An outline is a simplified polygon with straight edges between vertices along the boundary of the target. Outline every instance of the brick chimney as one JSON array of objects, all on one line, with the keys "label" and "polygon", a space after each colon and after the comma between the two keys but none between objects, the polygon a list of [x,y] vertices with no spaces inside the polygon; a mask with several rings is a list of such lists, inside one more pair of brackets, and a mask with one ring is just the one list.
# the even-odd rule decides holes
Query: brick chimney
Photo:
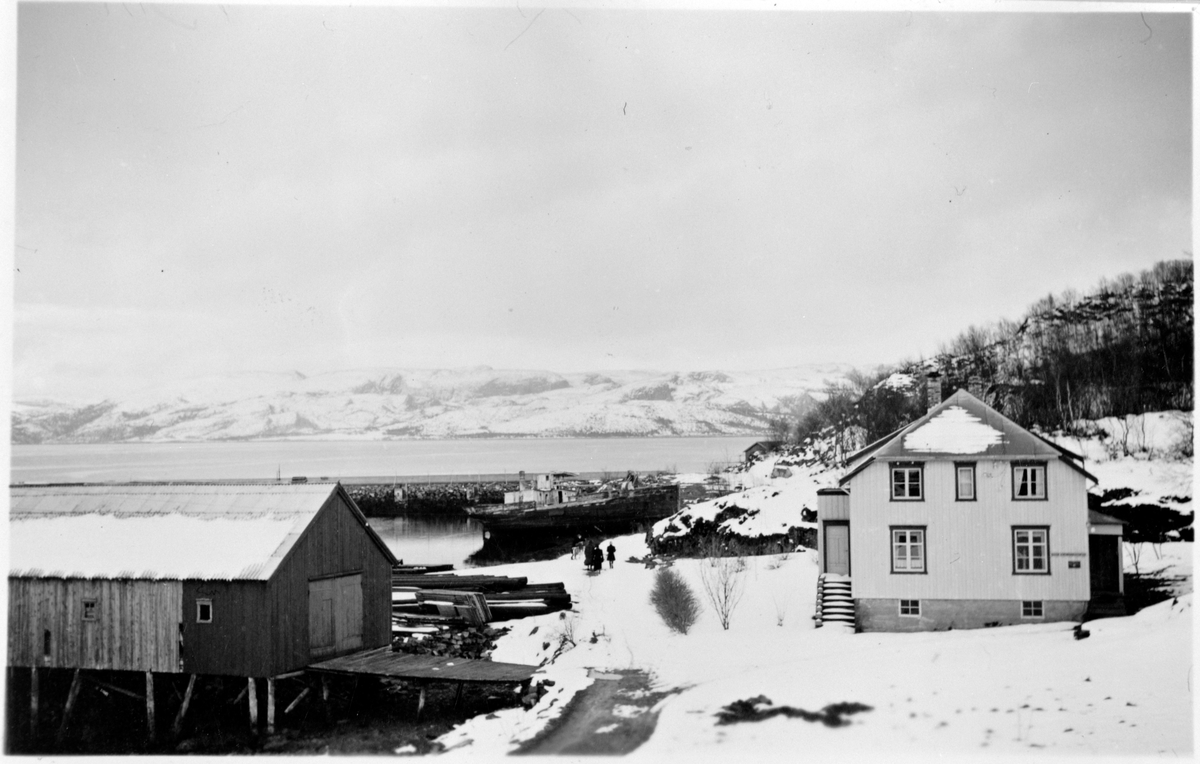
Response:
[{"label": "brick chimney", "polygon": [[926,376],[926,382],[928,410],[932,410],[936,406],[942,402],[942,390],[941,375],[937,372],[929,372]]}]

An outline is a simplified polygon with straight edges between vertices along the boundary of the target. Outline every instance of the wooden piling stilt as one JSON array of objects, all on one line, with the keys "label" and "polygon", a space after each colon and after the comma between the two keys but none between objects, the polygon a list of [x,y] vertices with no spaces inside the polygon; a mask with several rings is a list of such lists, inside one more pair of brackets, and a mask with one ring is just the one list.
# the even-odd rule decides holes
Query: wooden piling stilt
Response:
[{"label": "wooden piling stilt", "polygon": [[426,686],[423,682],[420,687],[418,702],[418,706],[416,716],[418,723],[421,719],[426,700]]},{"label": "wooden piling stilt", "polygon": [[156,732],[155,704],[153,671],[145,671],[146,691],[145,697],[146,701],[147,736],[150,741],[155,740]]},{"label": "wooden piling stilt", "polygon": [[251,731],[256,733],[258,728],[258,715],[257,698],[256,681],[254,677],[247,677],[247,684],[249,712]]},{"label": "wooden piling stilt", "polygon": [[267,718],[266,723],[268,736],[275,734],[275,681],[274,677],[268,677],[266,681],[267,687]]},{"label": "wooden piling stilt", "polygon": [[459,681],[457,684],[454,703],[454,709],[456,712],[460,710],[464,686],[464,682]]},{"label": "wooden piling stilt", "polygon": [[197,675],[191,674],[189,680],[183,699],[182,704],[176,717],[172,727],[172,733],[173,737],[178,737],[181,733],[183,722],[189,707],[192,697]]},{"label": "wooden piling stilt", "polygon": [[30,669],[31,675],[30,720],[30,733],[32,741],[36,741],[38,732],[39,700],[39,679],[38,668],[35,666]]},{"label": "wooden piling stilt", "polygon": [[328,679],[325,675],[322,675],[321,680],[322,712],[324,717],[324,721],[328,722],[331,716],[329,704],[329,699],[330,693]]},{"label": "wooden piling stilt", "polygon": [[65,707],[62,721],[56,736],[56,744],[61,745],[66,735],[67,727],[77,699],[82,682],[81,677],[81,672],[78,668],[74,670],[73,677]]}]

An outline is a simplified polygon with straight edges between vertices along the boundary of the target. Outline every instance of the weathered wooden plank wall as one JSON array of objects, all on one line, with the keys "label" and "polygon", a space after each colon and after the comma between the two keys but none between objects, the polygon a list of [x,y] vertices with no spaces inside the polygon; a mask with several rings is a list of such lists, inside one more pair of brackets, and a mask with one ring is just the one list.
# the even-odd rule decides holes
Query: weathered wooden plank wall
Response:
[{"label": "weathered wooden plank wall", "polygon": [[[172,672],[179,671],[179,634],[181,587],[178,581],[163,581],[9,578],[9,666],[45,666],[49,667]],[[96,600],[95,620],[83,621],[83,602],[86,598]],[[50,633],[48,654],[45,634]]]},{"label": "weathered wooden plank wall", "polygon": [[[953,461],[929,461],[924,467],[924,501],[890,501],[890,468],[885,460],[872,465],[853,479],[851,497],[851,543],[853,588],[856,598],[1082,600],[1089,599],[1087,506],[1085,477],[1054,458],[1047,462],[1047,501],[1013,501],[1011,460],[978,459],[976,469],[976,501],[955,501],[956,479]],[[1050,575],[1013,575],[1012,526],[1049,526]],[[926,526],[926,574],[892,574],[889,526]],[[1068,568],[1067,560],[1083,561],[1079,568]]]},{"label": "weathered wooden plank wall", "polygon": [[[182,593],[183,666],[185,672],[239,676],[266,676],[269,672],[271,636],[272,630],[279,627],[271,621],[267,581],[200,581],[190,580],[183,582]],[[212,623],[197,623],[197,599],[210,599],[212,604]]]},{"label": "weathered wooden plank wall", "polygon": [[284,673],[311,663],[309,637],[309,581],[319,578],[359,573],[362,577],[363,648],[379,647],[391,643],[391,562],[378,547],[339,493],[335,493],[312,521],[272,579],[270,611],[275,634],[271,662],[272,673]]}]

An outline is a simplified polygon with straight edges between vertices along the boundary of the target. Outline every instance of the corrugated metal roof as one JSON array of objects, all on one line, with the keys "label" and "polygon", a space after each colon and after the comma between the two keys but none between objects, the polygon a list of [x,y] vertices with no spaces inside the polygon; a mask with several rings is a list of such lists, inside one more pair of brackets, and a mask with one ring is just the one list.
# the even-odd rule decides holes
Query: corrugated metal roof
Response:
[{"label": "corrugated metal roof", "polygon": [[274,484],[169,484],[15,486],[11,488],[9,576],[29,577],[254,580],[267,580],[326,501],[339,489],[336,483]]},{"label": "corrugated metal roof", "polygon": [[916,421],[854,455],[840,484],[844,484],[876,459],[924,459],[966,457],[973,458],[1058,458],[1094,481],[1094,477],[1087,473],[1076,460],[1082,458],[1055,445],[1019,426],[966,391],[960,389]]}]

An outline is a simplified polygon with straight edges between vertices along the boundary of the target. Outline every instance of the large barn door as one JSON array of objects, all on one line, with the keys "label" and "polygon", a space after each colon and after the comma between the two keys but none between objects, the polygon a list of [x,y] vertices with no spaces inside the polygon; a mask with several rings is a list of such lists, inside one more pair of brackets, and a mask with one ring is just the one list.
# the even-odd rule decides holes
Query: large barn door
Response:
[{"label": "large barn door", "polygon": [[319,580],[309,582],[310,655],[314,658],[343,654],[361,649],[363,632],[362,586],[360,573],[355,575]]}]

